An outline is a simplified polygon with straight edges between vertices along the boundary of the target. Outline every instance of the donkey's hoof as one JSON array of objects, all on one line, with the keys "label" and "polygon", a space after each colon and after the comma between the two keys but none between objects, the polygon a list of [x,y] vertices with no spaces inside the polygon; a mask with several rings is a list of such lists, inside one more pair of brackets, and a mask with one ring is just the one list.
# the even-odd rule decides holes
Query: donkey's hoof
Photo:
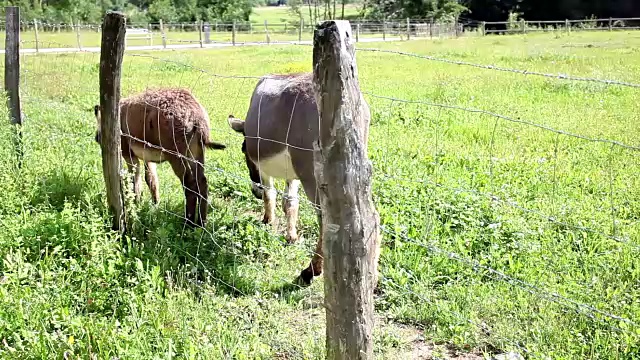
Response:
[{"label": "donkey's hoof", "polygon": [[266,225],[270,224],[274,221],[273,220],[272,218],[268,216],[264,216],[262,220],[262,223]]},{"label": "donkey's hoof", "polygon": [[302,287],[306,287],[310,286],[313,279],[313,272],[308,269],[304,269],[300,274],[295,280],[294,283],[299,286]]},{"label": "donkey's hoof", "polygon": [[290,235],[286,235],[285,238],[287,245],[291,245],[297,243],[299,239],[300,238],[296,235],[294,235],[288,234]]}]

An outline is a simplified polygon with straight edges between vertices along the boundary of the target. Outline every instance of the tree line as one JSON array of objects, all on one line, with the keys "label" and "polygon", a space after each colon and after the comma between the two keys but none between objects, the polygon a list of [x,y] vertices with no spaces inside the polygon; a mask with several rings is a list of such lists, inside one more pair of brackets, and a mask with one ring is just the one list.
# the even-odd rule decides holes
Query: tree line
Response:
[{"label": "tree line", "polygon": [[505,21],[515,13],[521,18],[528,20],[557,20],[568,19],[577,20],[592,17],[640,17],[640,1],[636,0],[4,0],[5,6],[11,5],[20,6],[23,20],[37,19],[52,23],[84,22],[89,23],[99,23],[106,10],[117,10],[126,13],[130,22],[156,22],[161,19],[167,22],[222,21],[248,21],[254,7],[264,5],[266,1],[275,4],[288,4],[294,19],[298,17],[313,23],[322,19],[333,18],[345,18],[344,8],[350,1],[359,1],[357,16],[352,14],[349,18],[369,19],[373,20],[415,18],[430,19],[441,21],[459,18],[469,21]]}]

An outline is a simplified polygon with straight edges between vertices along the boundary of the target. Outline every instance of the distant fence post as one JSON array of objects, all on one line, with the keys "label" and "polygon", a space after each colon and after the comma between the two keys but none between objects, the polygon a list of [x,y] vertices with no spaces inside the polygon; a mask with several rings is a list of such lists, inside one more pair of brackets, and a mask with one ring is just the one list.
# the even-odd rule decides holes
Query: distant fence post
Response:
[{"label": "distant fence post", "polygon": [[264,21],[264,25],[266,37],[267,44],[270,44],[270,37],[268,27],[268,23],[266,19]]},{"label": "distant fence post", "polygon": [[356,42],[359,42],[359,40],[361,29],[361,25],[359,22],[356,26]]},{"label": "distant fence post", "polygon": [[411,31],[410,24],[410,18],[407,18],[406,21],[406,28],[407,36],[407,40],[410,40],[410,29]]},{"label": "distant fence post", "polygon": [[609,19],[608,25],[609,31],[612,31],[613,29],[613,21],[611,16]]},{"label": "distant fence post", "polygon": [[565,19],[565,29],[568,35],[571,31],[570,27],[571,29],[570,23],[568,19]]},{"label": "distant fence post", "polygon": [[302,40],[302,33],[304,25],[304,20],[301,16],[299,24],[298,37],[298,41],[301,42]]},{"label": "distant fence post", "polygon": [[18,163],[18,168],[21,168],[22,162],[22,118],[20,94],[19,88],[20,82],[20,58],[19,54],[20,42],[20,8],[16,6],[7,6],[5,9],[5,30],[6,34],[5,41],[5,70],[4,74],[5,78],[4,84],[7,97],[7,105],[11,123],[15,125],[16,135],[14,138]]},{"label": "distant fence post", "polygon": [[236,44],[236,33],[237,25],[236,20],[233,20],[232,27],[232,45],[235,46]]},{"label": "distant fence post", "polygon": [[202,33],[203,21],[201,20],[197,23],[198,28],[199,40],[200,47],[203,48],[203,38]]},{"label": "distant fence post", "polygon": [[487,22],[483,21],[481,23],[481,35],[484,36],[486,35],[486,23]]},{"label": "distant fence post", "polygon": [[36,49],[36,53],[40,52],[39,51],[39,43],[38,26],[38,21],[36,20],[33,21],[34,25],[35,45]]},{"label": "distant fence post", "polygon": [[382,29],[383,41],[386,41],[386,16],[383,20]]},{"label": "distant fence post", "polygon": [[379,216],[373,204],[371,187],[372,167],[367,154],[368,119],[359,85],[354,43],[351,36],[351,27],[348,21],[333,21],[329,20],[318,25],[314,35],[313,57],[315,92],[320,118],[320,137],[314,148],[314,166],[322,212],[321,231],[323,243],[326,321],[326,358],[330,360],[354,359],[365,360],[373,359],[373,332],[374,322],[373,291],[376,283],[380,236],[379,229]]},{"label": "distant fence post", "polygon": [[[209,23],[207,22],[205,23],[204,24],[204,43],[206,44],[210,44],[211,42],[210,34],[211,32],[211,27]],[[235,23],[235,20],[234,21]]]},{"label": "distant fence post", "polygon": [[526,34],[526,21],[523,19],[522,18],[520,22],[521,24],[521,29],[523,34]]},{"label": "distant fence post", "polygon": [[125,16],[118,12],[107,12],[103,22],[102,33],[99,76],[100,94],[101,122],[101,142],[103,173],[106,185],[107,197],[110,211],[113,217],[112,229],[123,233],[126,229],[126,218],[122,193],[122,179],[120,175],[121,165],[121,136],[120,113],[119,109],[121,69],[124,52],[124,39],[126,28]]},{"label": "distant fence post", "polygon": [[163,48],[166,49],[167,43],[166,38],[166,34],[164,28],[163,20],[161,19],[160,18],[159,23],[161,33],[162,43]]},{"label": "distant fence post", "polygon": [[75,27],[76,27],[76,35],[77,45],[79,50],[82,50],[81,40],[80,27],[80,23],[78,20],[78,22]]}]

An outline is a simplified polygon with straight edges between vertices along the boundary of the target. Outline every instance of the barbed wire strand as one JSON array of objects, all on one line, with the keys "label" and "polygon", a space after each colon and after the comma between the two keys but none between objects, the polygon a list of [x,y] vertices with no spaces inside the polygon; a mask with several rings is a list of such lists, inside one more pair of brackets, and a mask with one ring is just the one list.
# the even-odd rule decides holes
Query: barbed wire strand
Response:
[{"label": "barbed wire strand", "polygon": [[615,80],[602,79],[585,77],[581,77],[563,74],[551,74],[534,71],[506,68],[493,65],[485,65],[472,63],[463,61],[453,60],[431,56],[399,51],[374,48],[357,48],[356,51],[370,52],[385,53],[405,56],[458,65],[467,66],[491,70],[514,73],[524,75],[531,75],[557,79],[575,81],[601,83],[609,85],[616,85],[636,88],[640,88],[640,84]]},{"label": "barbed wire strand", "polygon": [[[424,248],[432,252],[439,253],[468,266],[475,269],[481,269],[500,279],[505,282],[522,289],[545,300],[570,308],[594,320],[602,322],[602,319],[598,319],[595,315],[599,315],[613,320],[620,321],[640,329],[640,325],[632,320],[601,310],[590,305],[581,303],[563,296],[555,292],[547,292],[535,285],[526,282],[508,275],[507,274],[480,263],[473,259],[466,258],[456,253],[442,249],[430,244],[425,244],[420,242],[405,235],[389,230],[383,224],[379,228],[384,232],[392,236],[402,239],[407,242]],[[616,326],[607,324],[610,328],[625,332]]]}]

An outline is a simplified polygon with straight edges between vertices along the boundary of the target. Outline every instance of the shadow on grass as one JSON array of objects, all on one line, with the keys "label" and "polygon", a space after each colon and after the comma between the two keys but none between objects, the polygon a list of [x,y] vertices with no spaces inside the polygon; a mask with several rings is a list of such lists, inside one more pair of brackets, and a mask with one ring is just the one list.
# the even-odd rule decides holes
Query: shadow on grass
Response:
[{"label": "shadow on grass", "polygon": [[[157,207],[148,202],[144,202],[138,212],[138,218],[133,227],[131,234],[132,238],[127,256],[137,257],[145,263],[159,267],[162,273],[173,277],[174,285],[189,289],[199,295],[207,285],[215,285],[209,290],[237,297],[250,296],[267,291],[282,292],[277,289],[266,289],[264,284],[266,276],[264,266],[270,259],[269,248],[283,245],[278,243],[279,239],[260,229],[262,225],[258,218],[251,216],[240,216],[229,207],[210,207],[206,228],[190,228],[183,217],[184,201],[176,201],[168,204],[162,200]],[[300,288],[282,281],[282,289],[291,292]]]}]

